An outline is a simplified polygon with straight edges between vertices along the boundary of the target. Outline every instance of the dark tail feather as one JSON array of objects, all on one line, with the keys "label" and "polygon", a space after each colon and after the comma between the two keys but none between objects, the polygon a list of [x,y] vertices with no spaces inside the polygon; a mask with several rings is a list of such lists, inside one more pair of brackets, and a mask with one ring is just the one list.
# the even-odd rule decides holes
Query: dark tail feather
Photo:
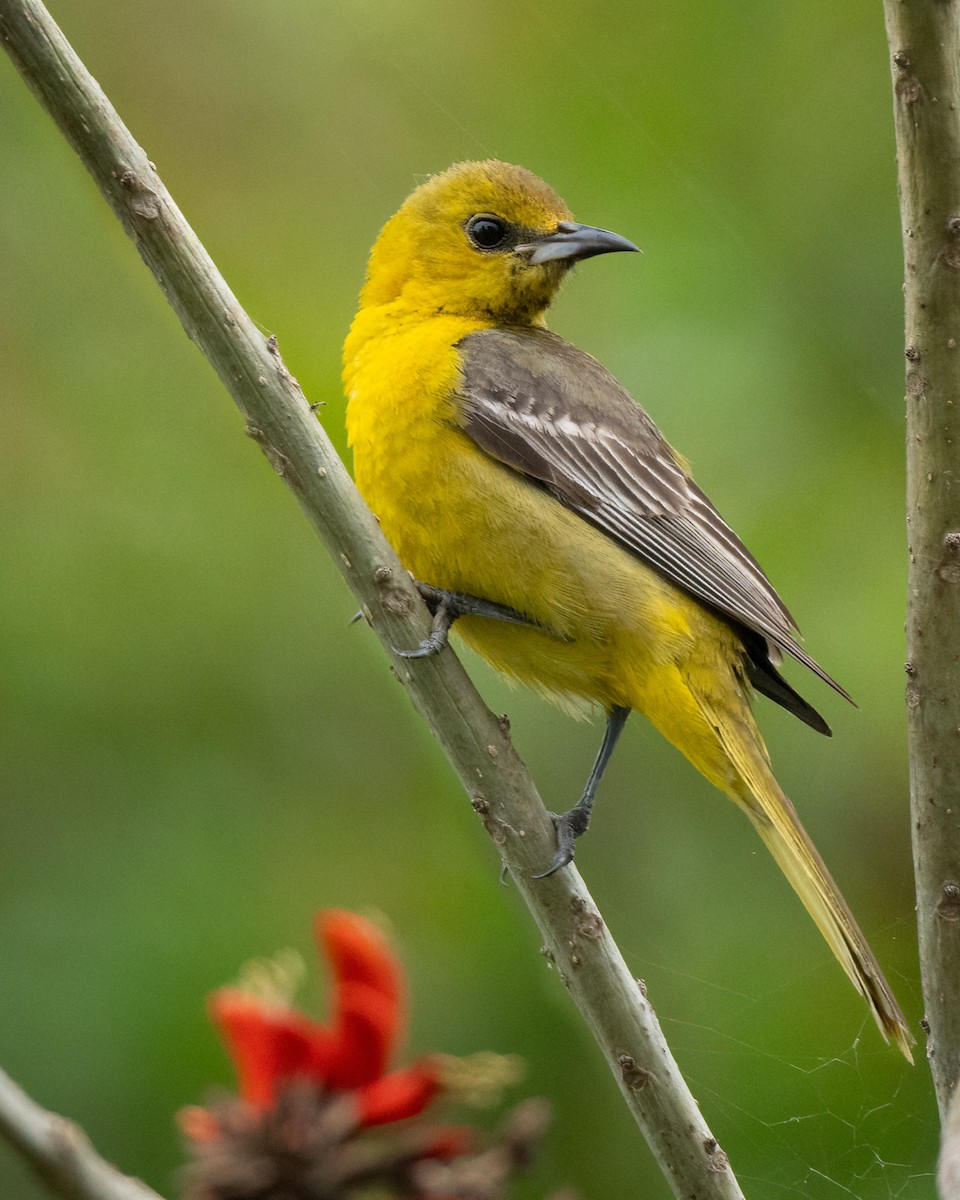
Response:
[{"label": "dark tail feather", "polygon": [[815,708],[796,692],[770,661],[764,640],[757,638],[745,639],[745,669],[751,684],[756,690],[784,708],[821,734],[832,737],[832,731],[824,719]]}]

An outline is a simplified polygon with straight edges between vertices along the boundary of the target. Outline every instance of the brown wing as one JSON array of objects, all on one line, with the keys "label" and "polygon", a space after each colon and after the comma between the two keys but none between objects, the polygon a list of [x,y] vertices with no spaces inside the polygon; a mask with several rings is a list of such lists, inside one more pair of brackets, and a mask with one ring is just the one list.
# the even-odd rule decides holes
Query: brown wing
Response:
[{"label": "brown wing", "polygon": [[754,558],[685,471],[649,416],[597,361],[545,329],[520,328],[477,332],[461,340],[463,429],[488,454],[546,487],[558,500],[697,599],[796,658],[848,699],[847,693],[799,646],[795,621]]}]

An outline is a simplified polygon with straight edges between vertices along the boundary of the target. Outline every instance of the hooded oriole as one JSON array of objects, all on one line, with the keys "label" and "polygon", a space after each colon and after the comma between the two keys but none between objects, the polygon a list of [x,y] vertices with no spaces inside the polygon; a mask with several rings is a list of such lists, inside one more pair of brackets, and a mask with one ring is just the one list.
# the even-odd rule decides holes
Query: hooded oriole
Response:
[{"label": "hooded oriole", "polygon": [[614,233],[574,223],[566,205],[543,181],[522,167],[489,161],[459,164],[419,186],[384,227],[373,248],[359,308],[344,348],[348,428],[357,484],[402,560],[434,603],[437,635],[423,649],[436,649],[454,616],[462,636],[497,668],[569,706],[586,701],[602,706],[608,718],[605,740],[580,803],[557,820],[559,849],[551,871],[571,861],[574,839],[587,825],[599,777],[630,709],[640,711],[750,818],[879,1024],[909,1059],[911,1034],[882,972],[848,907],[775,778],[749,706],[755,688],[825,734],[830,729],[777,671],[783,650],[846,695],[799,645],[793,620],[761,569],[691,477],[647,414],[597,361],[546,329],[544,313],[572,264],[589,256],[637,248]]}]

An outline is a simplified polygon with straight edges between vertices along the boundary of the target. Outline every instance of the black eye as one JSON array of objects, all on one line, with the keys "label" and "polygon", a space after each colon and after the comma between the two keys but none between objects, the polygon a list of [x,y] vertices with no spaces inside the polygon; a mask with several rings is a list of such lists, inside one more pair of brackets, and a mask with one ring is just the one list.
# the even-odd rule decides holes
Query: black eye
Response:
[{"label": "black eye", "polygon": [[479,249],[490,250],[497,248],[505,242],[508,232],[507,223],[497,216],[486,214],[482,214],[471,217],[466,226],[466,231],[470,239]]}]

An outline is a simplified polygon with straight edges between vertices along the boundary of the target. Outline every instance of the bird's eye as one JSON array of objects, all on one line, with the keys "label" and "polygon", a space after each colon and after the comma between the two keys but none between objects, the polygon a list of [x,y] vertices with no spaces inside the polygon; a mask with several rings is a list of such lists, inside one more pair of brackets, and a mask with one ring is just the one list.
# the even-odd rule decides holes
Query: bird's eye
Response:
[{"label": "bird's eye", "polygon": [[472,217],[468,222],[466,228],[467,235],[477,248],[484,250],[496,249],[504,243],[507,237],[508,229],[507,223],[497,216],[486,214],[481,214]]}]

